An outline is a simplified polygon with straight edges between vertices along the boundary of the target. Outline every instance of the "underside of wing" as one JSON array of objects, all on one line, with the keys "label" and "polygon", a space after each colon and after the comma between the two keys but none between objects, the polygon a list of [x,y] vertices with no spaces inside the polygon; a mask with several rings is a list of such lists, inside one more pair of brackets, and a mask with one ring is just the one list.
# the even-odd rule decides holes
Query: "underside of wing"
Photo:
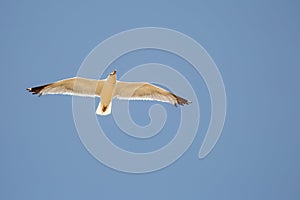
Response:
[{"label": "underside of wing", "polygon": [[146,82],[122,82],[118,81],[116,87],[115,91],[114,96],[120,99],[139,100],[149,100],[165,102],[172,104],[176,106],[177,106],[178,103],[179,105],[190,104],[191,102],[168,91],[162,88]]},{"label": "underside of wing", "polygon": [[103,87],[104,81],[100,80],[95,80],[82,78],[78,77],[74,77],[74,78],[67,79],[48,84],[31,88],[27,88],[27,90],[33,94],[37,94],[40,96],[48,94],[63,94],[67,95],[86,96],[92,96],[90,97],[100,96],[101,91]]}]

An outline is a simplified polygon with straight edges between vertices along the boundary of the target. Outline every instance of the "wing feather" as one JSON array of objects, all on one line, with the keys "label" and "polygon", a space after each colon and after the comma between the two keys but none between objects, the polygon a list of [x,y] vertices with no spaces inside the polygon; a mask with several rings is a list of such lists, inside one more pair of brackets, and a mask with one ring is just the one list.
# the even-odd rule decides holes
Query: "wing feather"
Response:
[{"label": "wing feather", "polygon": [[166,102],[174,105],[177,106],[177,104],[182,105],[186,104],[190,104],[191,102],[168,91],[162,88],[146,82],[123,82],[119,81],[116,83],[116,87],[115,91],[114,96],[120,99],[139,100],[148,100]]},{"label": "wing feather", "polygon": [[63,94],[67,95],[86,96],[92,96],[90,97],[100,96],[104,83],[104,81],[100,80],[87,79],[78,77],[73,77],[75,78],[66,79],[62,80],[52,83],[44,85],[31,88],[27,88],[27,90],[33,94],[37,94],[40,96],[48,94]]}]

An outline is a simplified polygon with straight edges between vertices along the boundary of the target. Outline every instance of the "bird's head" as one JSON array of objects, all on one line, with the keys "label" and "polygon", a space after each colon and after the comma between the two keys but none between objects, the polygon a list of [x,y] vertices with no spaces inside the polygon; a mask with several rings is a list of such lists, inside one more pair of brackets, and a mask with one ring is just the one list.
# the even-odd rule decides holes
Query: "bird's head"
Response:
[{"label": "bird's head", "polygon": [[110,76],[112,76],[116,75],[116,71],[117,72],[115,69],[114,71],[110,73]]},{"label": "bird's head", "polygon": [[117,72],[115,69],[114,71],[110,73],[107,79],[108,81],[109,82],[113,84],[116,83],[116,72]]}]

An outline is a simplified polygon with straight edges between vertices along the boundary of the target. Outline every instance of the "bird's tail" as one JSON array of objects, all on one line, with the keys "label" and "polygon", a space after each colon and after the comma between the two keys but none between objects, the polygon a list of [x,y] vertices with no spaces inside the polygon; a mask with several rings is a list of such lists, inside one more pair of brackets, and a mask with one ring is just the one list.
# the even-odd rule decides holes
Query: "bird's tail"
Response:
[{"label": "bird's tail", "polygon": [[107,115],[111,114],[111,109],[112,101],[107,105],[105,105],[101,102],[100,102],[96,111],[96,114],[101,115]]}]

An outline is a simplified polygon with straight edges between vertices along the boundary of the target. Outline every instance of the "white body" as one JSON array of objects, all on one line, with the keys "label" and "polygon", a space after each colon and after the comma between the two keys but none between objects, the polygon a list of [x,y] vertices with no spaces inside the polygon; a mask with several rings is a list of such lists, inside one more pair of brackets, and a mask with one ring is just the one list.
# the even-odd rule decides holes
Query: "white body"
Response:
[{"label": "white body", "polygon": [[100,96],[101,99],[97,108],[96,113],[96,114],[101,115],[107,115],[111,113],[111,107],[113,96],[115,90],[116,84],[116,76],[109,76],[104,83]]}]

